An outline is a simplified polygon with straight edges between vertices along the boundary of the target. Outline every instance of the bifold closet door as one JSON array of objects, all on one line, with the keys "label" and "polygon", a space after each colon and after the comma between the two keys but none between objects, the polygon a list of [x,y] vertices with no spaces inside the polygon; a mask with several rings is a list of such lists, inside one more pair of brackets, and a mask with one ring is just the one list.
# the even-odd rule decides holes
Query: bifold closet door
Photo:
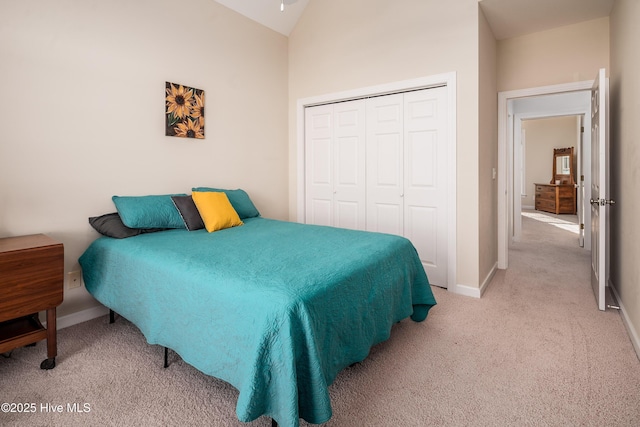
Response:
[{"label": "bifold closet door", "polygon": [[446,88],[434,88],[369,99],[367,103],[367,230],[402,235],[411,240],[416,249],[432,284],[447,287],[447,209],[448,203],[447,178]]},{"label": "bifold closet door", "polygon": [[447,243],[448,239],[447,218],[448,195],[447,186],[447,127],[446,88],[441,87],[305,108],[305,223],[365,230],[401,235],[410,239],[417,250],[431,283],[443,287],[447,287]]},{"label": "bifold closet door", "polygon": [[305,108],[305,215],[307,223],[365,230],[365,104],[364,99],[346,102]]}]

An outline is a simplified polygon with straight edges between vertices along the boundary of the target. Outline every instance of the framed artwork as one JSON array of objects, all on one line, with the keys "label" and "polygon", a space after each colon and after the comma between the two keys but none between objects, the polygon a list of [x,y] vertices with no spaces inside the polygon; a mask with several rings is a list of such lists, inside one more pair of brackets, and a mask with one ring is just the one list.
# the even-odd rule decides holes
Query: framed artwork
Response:
[{"label": "framed artwork", "polygon": [[204,117],[204,107],[205,97],[204,90],[193,88],[176,83],[166,82],[165,91],[165,101],[166,135],[169,136],[203,139],[205,126]]}]

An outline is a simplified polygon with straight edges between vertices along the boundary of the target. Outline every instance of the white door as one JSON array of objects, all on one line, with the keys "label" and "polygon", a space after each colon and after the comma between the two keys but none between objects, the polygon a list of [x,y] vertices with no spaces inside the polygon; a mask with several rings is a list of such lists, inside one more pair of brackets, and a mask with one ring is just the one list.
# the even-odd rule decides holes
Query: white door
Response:
[{"label": "white door", "polygon": [[404,236],[404,176],[403,172],[404,104],[402,94],[395,94],[368,99],[366,110],[367,123],[366,146],[367,188],[366,192],[367,204],[367,230],[372,231],[399,235]]},{"label": "white door", "polygon": [[585,231],[584,227],[585,221],[585,208],[584,197],[585,193],[584,180],[584,136],[583,138],[584,130],[584,115],[579,115],[577,122],[577,181],[577,200],[576,204],[577,208],[578,226],[579,233],[578,240],[579,246],[584,248],[585,244]]},{"label": "white door", "polygon": [[363,100],[345,102],[334,104],[334,157],[333,161],[334,169],[334,218],[333,225],[337,227],[361,230],[365,229],[366,214],[365,197],[366,193],[365,188],[365,104]]},{"label": "white door", "polygon": [[305,204],[306,222],[313,224],[365,230],[365,130],[364,101],[360,100],[306,108],[305,113],[305,166],[306,170],[305,189],[307,195]]},{"label": "white door", "polygon": [[592,119],[591,128],[592,133],[591,142],[592,151],[591,162],[591,246],[592,264],[591,281],[599,310],[605,310],[605,289],[608,278],[608,224],[607,217],[609,207],[612,202],[608,198],[608,138],[606,105],[607,101],[607,89],[604,69],[600,69],[592,89],[591,104],[591,115]]},{"label": "white door", "polygon": [[438,286],[447,287],[448,203],[447,183],[446,88],[436,88],[374,98],[367,100],[367,230],[400,235],[408,238],[416,248],[431,283]]},{"label": "white door", "polygon": [[[525,166],[526,134],[525,129],[522,129],[523,119],[516,118],[514,121],[514,145],[513,143],[514,157],[513,192],[512,196],[513,204],[513,218],[512,216],[513,227],[512,242],[520,242],[522,235],[522,195],[533,189],[527,189],[523,192],[523,181],[525,181]],[[520,138],[516,137],[520,134]]]},{"label": "white door", "polygon": [[333,168],[332,164],[333,152],[333,105],[328,105],[306,108],[305,113],[305,189],[306,196],[305,203],[305,214],[307,223],[322,225],[332,225],[333,221]]},{"label": "white door", "polygon": [[437,88],[406,93],[404,99],[404,236],[410,239],[416,249],[428,275],[430,283],[443,287],[447,287],[447,245],[448,241],[447,230],[447,171],[446,152],[447,148],[446,125],[446,87]]}]

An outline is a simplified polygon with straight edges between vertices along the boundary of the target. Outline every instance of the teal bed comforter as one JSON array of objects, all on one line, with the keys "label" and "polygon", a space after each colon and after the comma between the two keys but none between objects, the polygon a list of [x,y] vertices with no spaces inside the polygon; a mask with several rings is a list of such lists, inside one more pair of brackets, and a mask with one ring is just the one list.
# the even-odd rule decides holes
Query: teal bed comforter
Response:
[{"label": "teal bed comforter", "polygon": [[205,231],[170,230],[121,239],[102,237],[93,242],[79,259],[87,290],[100,302],[129,320],[139,328],[149,343],[170,347],[187,362],[203,372],[228,382],[239,390],[236,412],[239,420],[247,422],[264,415],[271,417],[282,427],[298,426],[300,417],[312,423],[324,423],[332,416],[328,387],[343,368],[366,358],[372,346],[389,338],[392,324],[408,317],[419,322],[425,319],[430,308],[436,304],[425,273],[414,247],[407,239],[391,235],[285,222],[258,217],[245,220],[245,225],[211,233]]}]

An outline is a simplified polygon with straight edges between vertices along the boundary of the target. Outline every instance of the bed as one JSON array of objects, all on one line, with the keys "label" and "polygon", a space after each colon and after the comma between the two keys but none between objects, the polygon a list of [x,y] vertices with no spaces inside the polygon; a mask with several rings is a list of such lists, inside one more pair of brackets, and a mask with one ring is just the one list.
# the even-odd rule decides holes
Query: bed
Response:
[{"label": "bed", "polygon": [[259,217],[243,219],[243,225],[210,233],[205,230],[172,229],[120,239],[103,236],[93,241],[80,258],[86,289],[101,303],[135,324],[149,343],[164,346],[178,353],[182,359],[204,373],[228,382],[239,390],[236,413],[239,420],[249,422],[265,414],[282,427],[299,426],[299,418],[318,424],[328,421],[332,414],[328,387],[342,369],[366,358],[372,346],[389,338],[393,324],[409,317],[417,323],[424,320],[435,301],[422,265],[412,244],[400,236],[281,221]]}]

